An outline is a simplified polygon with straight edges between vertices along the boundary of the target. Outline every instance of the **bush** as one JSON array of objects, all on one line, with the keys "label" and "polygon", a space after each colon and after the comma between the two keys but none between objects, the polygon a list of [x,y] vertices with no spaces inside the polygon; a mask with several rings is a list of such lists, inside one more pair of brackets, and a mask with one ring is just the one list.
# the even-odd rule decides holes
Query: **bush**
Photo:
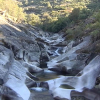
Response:
[{"label": "bush", "polygon": [[40,24],[41,22],[39,16],[34,14],[29,14],[28,16],[27,14],[26,20],[28,24],[35,25],[36,26]]},{"label": "bush", "polygon": [[91,13],[93,12],[85,8],[81,10],[79,16],[79,20],[84,19],[86,19],[89,15],[93,14]]},{"label": "bush", "polygon": [[75,8],[75,10],[74,8],[72,12],[69,16],[69,19],[72,21],[77,22],[79,18],[80,10],[79,8]]},{"label": "bush", "polygon": [[96,21],[100,22],[100,11],[99,11],[96,16]]},{"label": "bush", "polygon": [[82,24],[81,26],[76,26],[74,29],[70,28],[66,31],[67,36],[67,40],[76,39],[81,38],[84,34],[83,35],[84,31],[83,33],[84,28]]},{"label": "bush", "polygon": [[54,7],[54,9],[59,10],[65,10],[67,8],[64,6],[60,6],[58,5]]},{"label": "bush", "polygon": [[95,30],[91,32],[90,35],[91,35],[93,40],[96,41],[98,39],[100,39],[100,30]]},{"label": "bush", "polygon": [[46,23],[43,25],[43,29],[46,31],[54,32],[58,32],[64,28],[65,26],[66,28],[66,18],[61,18],[63,17],[57,19],[59,20],[56,21],[51,21],[50,23]]},{"label": "bush", "polygon": [[16,17],[18,22],[24,19],[25,19],[25,13],[23,13],[23,9],[20,7],[18,5],[14,0],[0,0],[0,7],[2,10],[6,10],[7,13],[10,13],[8,14],[14,17]]},{"label": "bush", "polygon": [[66,39],[69,40],[74,39],[74,31],[72,29],[68,29],[66,32],[67,36]]}]

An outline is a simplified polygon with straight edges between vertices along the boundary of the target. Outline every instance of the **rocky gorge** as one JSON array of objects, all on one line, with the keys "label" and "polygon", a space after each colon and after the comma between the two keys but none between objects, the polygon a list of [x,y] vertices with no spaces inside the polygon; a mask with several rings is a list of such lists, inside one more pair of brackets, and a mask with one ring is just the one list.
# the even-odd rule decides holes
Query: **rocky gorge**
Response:
[{"label": "rocky gorge", "polygon": [[30,25],[20,24],[16,24],[1,16],[0,17],[0,100],[100,100],[100,67],[100,57],[99,53],[93,52],[93,51],[98,49],[99,43],[97,40],[95,43],[92,40],[91,36],[85,36],[78,40],[79,41],[70,40],[72,41],[67,41],[64,35],[66,34],[62,33],[55,33],[44,32],[40,29],[36,27]]}]

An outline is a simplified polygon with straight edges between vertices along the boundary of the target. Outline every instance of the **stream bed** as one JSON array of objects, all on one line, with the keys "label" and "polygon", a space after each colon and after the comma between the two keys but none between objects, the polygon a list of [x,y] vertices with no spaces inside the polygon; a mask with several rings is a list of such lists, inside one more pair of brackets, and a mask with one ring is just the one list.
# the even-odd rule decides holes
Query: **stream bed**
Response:
[{"label": "stream bed", "polygon": [[[55,33],[55,34],[44,32],[31,26],[30,25],[28,29],[26,29],[26,25],[15,25],[8,22],[3,19],[0,19],[1,38],[0,43],[0,79],[4,82],[1,82],[0,93],[0,100],[100,100],[100,92],[96,92],[100,90],[100,83],[99,78],[97,84],[95,84],[97,80],[97,79],[100,75],[100,54],[94,54],[88,51],[93,43],[91,36],[82,37],[82,41],[78,40],[77,44],[76,41],[70,40],[72,41],[67,41],[62,33]],[[95,85],[99,85],[97,89],[94,89]],[[21,28],[23,27],[27,32],[27,33],[23,30]]]}]

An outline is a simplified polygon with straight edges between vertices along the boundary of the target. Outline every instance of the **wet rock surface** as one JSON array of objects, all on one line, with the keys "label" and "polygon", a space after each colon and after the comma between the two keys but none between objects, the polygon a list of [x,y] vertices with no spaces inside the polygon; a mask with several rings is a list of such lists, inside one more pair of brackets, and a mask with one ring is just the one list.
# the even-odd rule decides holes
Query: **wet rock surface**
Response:
[{"label": "wet rock surface", "polygon": [[55,33],[55,34],[44,32],[41,30],[35,27],[29,25],[15,24],[13,22],[13,25],[0,16],[0,100],[100,100],[99,92],[100,86],[100,56],[98,52],[99,50],[99,41],[96,41],[94,44],[90,36],[85,37],[84,36],[80,42],[80,40],[68,42],[65,39],[62,33]]},{"label": "wet rock surface", "polygon": [[35,91],[33,92],[32,93],[29,100],[54,100],[52,96],[49,92],[50,91],[38,92]]}]

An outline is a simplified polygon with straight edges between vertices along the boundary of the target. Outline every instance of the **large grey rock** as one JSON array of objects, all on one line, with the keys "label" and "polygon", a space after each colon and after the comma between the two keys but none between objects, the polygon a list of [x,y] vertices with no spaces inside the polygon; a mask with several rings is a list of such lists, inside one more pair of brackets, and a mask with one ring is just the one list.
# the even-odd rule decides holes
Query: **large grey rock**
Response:
[{"label": "large grey rock", "polygon": [[12,64],[13,63],[13,59],[14,57],[12,52],[8,49],[3,46],[0,45],[0,78],[3,79],[6,73]]},{"label": "large grey rock", "polygon": [[39,72],[43,70],[44,69],[42,69],[38,67],[37,68],[37,64],[36,66],[34,62],[34,64],[26,62],[23,62],[23,66],[29,70],[29,72],[34,73],[35,72]]},{"label": "large grey rock", "polygon": [[[70,94],[71,91],[73,90],[81,92],[86,88],[91,89],[95,86],[96,78],[99,76],[100,72],[100,57],[99,55],[97,56],[83,69],[80,73],[81,76],[72,76],[74,77],[63,76],[57,79],[48,81],[49,87],[52,92],[54,96],[54,97],[58,97],[57,96],[61,98],[66,98],[70,100],[71,99]],[[62,84],[66,84],[73,87],[72,89],[64,89],[60,87],[61,85]],[[73,89],[74,88],[76,89]]]},{"label": "large grey rock", "polygon": [[[30,93],[28,89],[25,84],[26,77],[27,77],[25,68],[22,68],[24,67],[20,64],[22,63],[19,63],[19,62],[15,60],[12,65],[9,69],[9,70],[5,76],[4,81],[5,82],[3,86],[4,87],[6,87],[12,89],[14,92],[15,90],[15,94],[16,93],[18,97],[20,97],[24,100],[28,100],[30,96]],[[8,92],[9,94],[9,91]],[[5,92],[4,93],[5,95]]]},{"label": "large grey rock", "polygon": [[71,93],[71,98],[74,98],[72,100],[76,98],[78,99],[79,98],[83,99],[82,100],[86,99],[84,100],[100,100],[100,96],[99,93],[96,92],[99,90],[93,89],[85,89],[85,90],[81,92],[73,91]]},{"label": "large grey rock", "polygon": [[53,59],[47,63],[48,68],[51,69],[55,68],[59,70],[64,69],[62,68],[63,66],[66,72],[68,69],[71,69],[75,67],[75,65],[78,69],[79,70],[82,64],[83,66],[85,62],[84,63],[85,59],[81,60],[77,59],[77,58],[79,54],[75,52],[78,50],[87,46],[91,43],[91,37],[86,37],[82,40],[84,41],[82,42],[78,45],[75,47],[69,49],[69,51],[66,51],[68,52],[61,54],[63,55],[60,55],[57,57]]}]

